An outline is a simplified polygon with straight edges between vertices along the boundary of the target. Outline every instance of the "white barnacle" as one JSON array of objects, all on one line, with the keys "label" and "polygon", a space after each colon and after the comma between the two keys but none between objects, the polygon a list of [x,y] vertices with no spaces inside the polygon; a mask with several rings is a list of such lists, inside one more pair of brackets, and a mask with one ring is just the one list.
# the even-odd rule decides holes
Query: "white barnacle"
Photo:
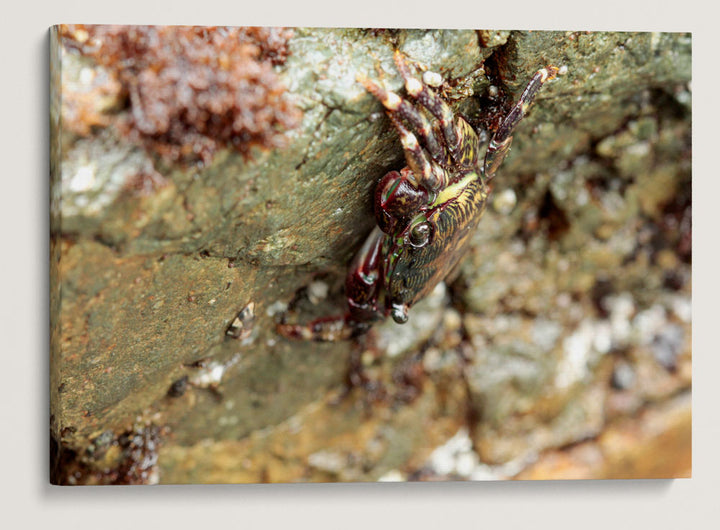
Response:
[{"label": "white barnacle", "polygon": [[441,75],[436,72],[431,71],[427,71],[423,73],[422,79],[424,83],[429,86],[436,88],[440,87],[443,83],[443,79]]}]

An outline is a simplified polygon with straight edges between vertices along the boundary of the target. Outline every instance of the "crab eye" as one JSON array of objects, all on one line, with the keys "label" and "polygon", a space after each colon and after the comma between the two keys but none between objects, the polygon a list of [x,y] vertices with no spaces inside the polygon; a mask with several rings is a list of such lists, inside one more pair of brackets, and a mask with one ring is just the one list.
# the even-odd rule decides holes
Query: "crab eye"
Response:
[{"label": "crab eye", "polygon": [[430,236],[430,226],[428,222],[422,222],[417,224],[411,228],[409,236],[410,244],[414,247],[418,248],[423,247],[428,243]]}]

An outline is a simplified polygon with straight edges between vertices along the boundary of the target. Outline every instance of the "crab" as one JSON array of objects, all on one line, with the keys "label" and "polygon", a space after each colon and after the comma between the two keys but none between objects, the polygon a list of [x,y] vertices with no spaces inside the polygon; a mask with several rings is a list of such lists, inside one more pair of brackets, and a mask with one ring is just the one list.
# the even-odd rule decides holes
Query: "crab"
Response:
[{"label": "crab", "polygon": [[345,285],[348,309],[344,315],[320,318],[305,325],[280,322],[278,332],[285,337],[323,341],[343,340],[363,334],[376,322],[390,316],[396,323],[406,323],[410,308],[443,281],[463,256],[484,211],[490,191],[490,183],[509,150],[514,129],[523,118],[542,85],[557,76],[559,68],[548,65],[534,74],[515,105],[500,122],[489,143],[484,158],[480,158],[480,141],[477,133],[463,117],[455,115],[448,104],[425,82],[415,74],[414,67],[396,50],[394,59],[409,98],[404,98],[361,74],[357,81],[383,105],[400,138],[407,164],[401,171],[389,171],[378,183],[374,191],[375,227],[352,261]]}]

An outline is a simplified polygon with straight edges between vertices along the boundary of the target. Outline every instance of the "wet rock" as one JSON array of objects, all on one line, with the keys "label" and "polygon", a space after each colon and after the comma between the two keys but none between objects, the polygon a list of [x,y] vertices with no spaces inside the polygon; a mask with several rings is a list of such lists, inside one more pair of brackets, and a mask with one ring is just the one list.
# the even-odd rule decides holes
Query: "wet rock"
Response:
[{"label": "wet rock", "polygon": [[[690,386],[691,197],[690,192],[690,38],[680,34],[638,34],[450,31],[297,29],[289,40],[286,61],[270,67],[303,117],[296,128],[283,132],[284,148],[220,149],[201,164],[172,163],[119,133],[113,125],[133,111],[105,98],[116,89],[101,66],[64,48],[56,35],[53,78],[63,89],[51,105],[52,141],[52,433],[65,455],[82,455],[82,466],[68,468],[88,477],[105,468],[101,457],[86,456],[101,435],[118,439],[142,417],[163,428],[147,477],[164,482],[375,480],[382,477],[431,478],[444,470],[460,478],[511,477],[540,453],[603,433],[606,423],[665,400]],[[511,153],[493,183],[498,202],[485,213],[468,256],[447,283],[447,291],[412,309],[407,328],[386,323],[362,341],[331,344],[292,342],[278,336],[274,328],[280,313],[306,286],[308,303],[296,317],[301,320],[345,311],[341,286],[348,261],[373,226],[371,191],[382,174],[405,164],[399,141],[380,106],[355,80],[358,73],[380,78],[390,88],[403,90],[391,56],[395,48],[455,84],[441,87],[474,125],[482,126],[511,99],[540,65],[564,66],[567,74],[543,88],[529,116],[518,128]],[[367,368],[379,381],[343,394],[352,352],[376,350]],[[452,463],[432,473],[426,467],[433,450],[449,441],[465,424],[469,441]],[[67,130],[62,119],[79,91],[88,128]],[[612,384],[622,365],[633,370],[635,384]]]},{"label": "wet rock", "polygon": [[555,450],[545,453],[534,463],[517,475],[516,479],[592,479],[644,477],[649,478],[678,478],[691,476],[691,446],[688,434],[691,422],[689,394],[683,394],[661,405],[649,408],[636,420],[626,419],[609,425],[599,438],[581,443],[564,451]]}]

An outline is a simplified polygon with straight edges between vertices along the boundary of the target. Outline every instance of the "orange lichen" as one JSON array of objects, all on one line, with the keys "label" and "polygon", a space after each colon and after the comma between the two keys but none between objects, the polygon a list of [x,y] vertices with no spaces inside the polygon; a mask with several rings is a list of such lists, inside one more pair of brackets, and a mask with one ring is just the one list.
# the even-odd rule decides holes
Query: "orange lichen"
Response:
[{"label": "orange lichen", "polygon": [[120,130],[132,140],[140,143],[171,161],[201,160],[207,164],[219,148],[231,146],[246,155],[254,145],[269,148],[283,146],[282,132],[298,125],[300,113],[288,99],[273,66],[283,63],[288,55],[287,42],[293,32],[280,28],[175,27],[169,26],[117,26],[67,25],[60,28],[65,46],[92,58],[120,81],[129,109],[120,119]]}]

